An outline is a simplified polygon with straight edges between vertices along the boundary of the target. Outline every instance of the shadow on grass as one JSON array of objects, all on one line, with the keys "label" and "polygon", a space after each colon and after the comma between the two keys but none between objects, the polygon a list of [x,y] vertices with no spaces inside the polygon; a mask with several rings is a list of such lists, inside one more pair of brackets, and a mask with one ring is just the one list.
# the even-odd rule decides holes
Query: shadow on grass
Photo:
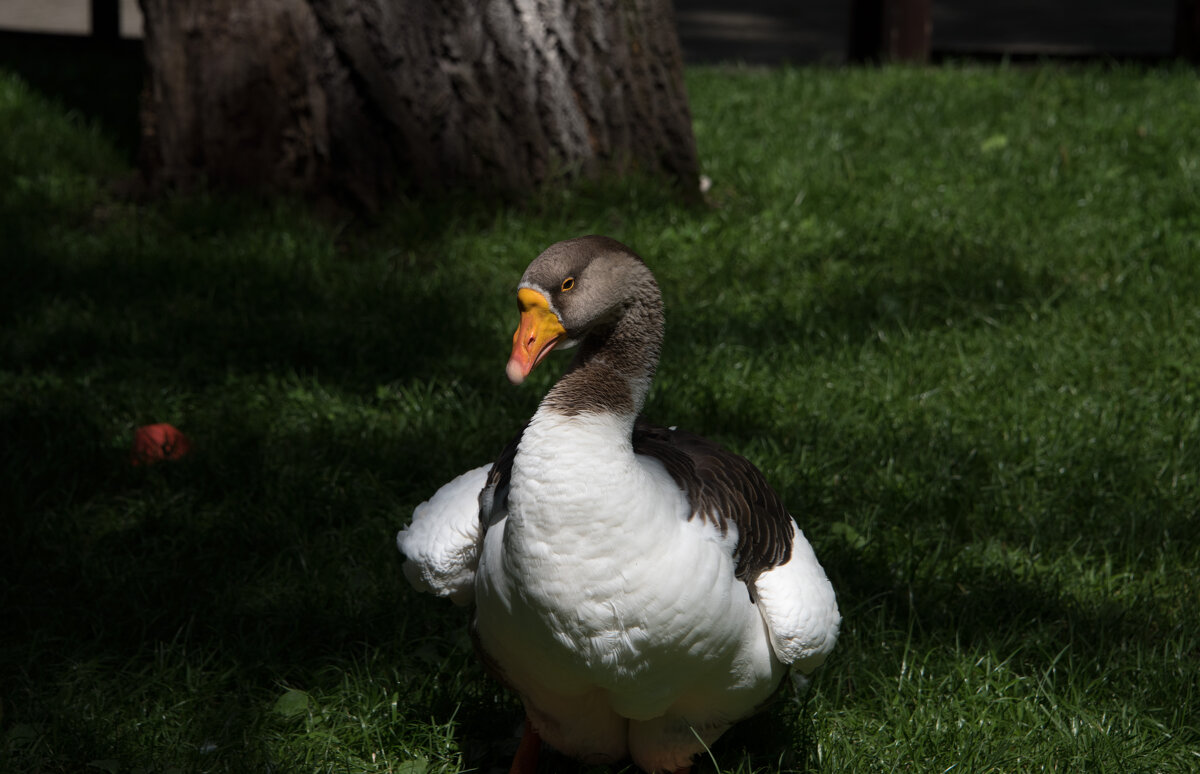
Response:
[{"label": "shadow on grass", "polygon": [[[698,315],[681,304],[669,320],[669,347],[679,342],[690,347],[710,347],[713,343],[732,344],[758,352],[773,342],[797,343],[804,352],[817,355],[891,336],[911,336],[931,329],[999,324],[1033,311],[1043,311],[1065,300],[1067,287],[1062,280],[1000,247],[963,248],[955,238],[930,234],[919,234],[897,239],[891,256],[851,252],[841,256],[796,256],[797,263],[812,266],[810,285],[801,291],[807,303],[798,307],[794,288],[767,291],[753,310],[732,322],[705,311]],[[761,287],[771,288],[771,283],[764,280]]]},{"label": "shadow on grass", "polygon": [[[11,263],[21,282],[8,287],[5,316],[18,323],[11,344],[26,367],[84,371],[119,363],[193,387],[224,379],[228,373],[320,372],[325,379],[370,386],[433,370],[448,342],[475,342],[482,334],[477,315],[444,315],[432,331],[427,315],[455,291],[446,284],[407,283],[399,276],[379,280],[366,271],[357,276],[323,274],[313,264],[327,259],[332,245],[294,245],[294,235],[272,230],[270,224],[235,223],[221,223],[235,232],[208,236],[198,245],[186,232],[172,237],[179,246],[162,245],[139,256],[112,255],[98,261],[17,248]],[[265,231],[250,241],[259,254],[221,255],[224,245],[239,243],[238,229]]]},{"label": "shadow on grass", "polygon": [[[116,456],[93,414],[103,410],[66,390],[3,416],[0,432],[46,450],[45,456],[2,459],[8,487],[27,488],[2,557],[7,578],[12,623],[2,640],[10,653],[22,642],[38,643],[38,655],[24,655],[26,689],[56,678],[63,656],[76,662],[127,663],[153,643],[184,642],[190,651],[211,654],[237,673],[225,686],[224,709],[197,708],[198,724],[209,737],[246,755],[258,755],[244,733],[231,737],[226,714],[251,730],[264,722],[244,687],[318,683],[320,672],[364,646],[404,653],[407,636],[426,637],[466,625],[461,611],[404,589],[390,535],[404,514],[391,515],[393,490],[338,484],[366,477],[393,449],[356,450],[345,436],[296,432],[273,441],[291,449],[283,459],[308,458],[306,466],[289,467],[263,449],[268,440],[243,431],[227,444],[180,466],[133,472]],[[820,554],[839,592],[849,628],[868,618],[871,630],[913,633],[914,643],[932,648],[960,645],[1008,652],[1017,631],[1032,643],[1016,655],[1020,667],[1036,674],[1051,668],[1058,650],[1069,649],[1080,658],[1103,662],[1106,651],[1133,646],[1152,650],[1162,634],[1155,623],[1170,617],[1156,604],[1080,604],[1062,589],[1003,570],[971,563],[953,577],[942,577],[905,549],[903,537],[858,548],[826,538]],[[907,435],[887,442],[933,449],[932,457],[914,461],[908,489],[869,493],[870,500],[902,531],[911,520],[919,541],[948,554],[963,550],[977,530],[971,495],[989,485],[989,461],[956,446],[957,438]],[[513,708],[469,691],[414,703],[409,711],[443,719],[458,715],[464,753],[484,770],[510,755],[511,729],[496,730],[497,721],[515,726],[521,715]],[[718,761],[737,759],[768,767],[781,748],[798,757],[787,770],[813,769],[805,714],[784,721],[774,712],[731,733],[717,748]],[[847,490],[804,492],[811,534],[828,534],[827,523],[863,504],[863,493]],[[1159,531],[1112,537],[1113,548],[1133,537],[1152,549],[1166,533],[1186,535],[1186,517],[1167,513]],[[101,726],[63,719],[88,749],[118,755]],[[1049,534],[1046,549],[1069,545],[1072,536]],[[398,634],[397,618],[417,621],[420,629]],[[881,439],[860,437],[845,441],[878,448]],[[587,772],[553,759],[546,766]],[[840,649],[825,670],[838,671]],[[32,710],[18,701],[16,712]]]},{"label": "shadow on grass", "polygon": [[[1161,572],[1162,556],[1185,555],[1200,538],[1200,526],[1189,503],[1169,499],[1152,485],[1160,471],[1123,445],[1129,440],[1116,433],[1073,459],[1072,471],[1029,471],[1021,475],[1051,493],[1038,498],[1046,512],[1024,513],[1022,494],[1006,495],[996,464],[979,440],[912,425],[870,436],[851,437],[829,425],[813,435],[842,435],[848,457],[869,468],[874,460],[896,456],[898,477],[889,481],[861,468],[850,467],[836,488],[810,482],[798,491],[798,512],[838,593],[850,641],[862,636],[853,632],[894,632],[889,655],[876,650],[881,643],[861,643],[866,650],[845,655],[856,660],[871,652],[880,659],[869,670],[892,674],[910,643],[915,654],[956,651],[991,653],[1021,675],[1047,681],[1066,694],[1081,681],[1095,680],[1116,693],[1139,682],[1139,674],[1107,671],[1114,661],[1154,659],[1180,645],[1191,661],[1200,666],[1200,633],[1183,631],[1168,622],[1181,620],[1181,600],[1162,596],[1143,581]],[[1130,689],[1126,702],[1142,702],[1146,711],[1175,706],[1187,696],[1188,685],[1165,681],[1149,694]],[[1091,576],[1116,579],[1107,594]],[[1095,472],[1120,471],[1115,480],[1105,481]],[[836,650],[826,669],[838,671]],[[840,522],[848,518],[858,526],[853,531]]]},{"label": "shadow on grass", "polygon": [[[352,437],[359,424],[340,431],[329,422],[269,435],[252,408],[230,407],[215,415],[208,452],[181,466],[134,472],[107,433],[113,395],[127,380],[111,377],[94,396],[70,379],[10,401],[0,425],[11,451],[1,464],[12,515],[4,561],[11,625],[3,639],[10,654],[24,641],[41,643],[40,655],[22,654],[28,691],[58,672],[64,652],[70,660],[119,662],[143,656],[148,643],[185,640],[190,649],[221,654],[243,685],[312,684],[318,671],[361,646],[403,650],[395,622],[414,599],[401,583],[392,535],[406,515],[396,512],[396,493],[437,486],[444,471],[421,453],[434,428],[420,425],[371,437],[364,447]],[[52,262],[25,265],[57,299],[86,299],[84,324],[36,332],[21,358],[24,368],[43,373],[104,371],[116,361],[132,371],[142,369],[160,389],[184,383],[217,389],[229,373],[319,372],[322,383],[362,392],[384,381],[438,371],[443,345],[428,340],[425,312],[453,289],[446,280],[407,293],[405,305],[388,305],[395,289],[356,284],[331,294],[302,272],[276,280],[276,266],[185,258],[187,270],[162,258],[142,263],[72,267]],[[870,600],[892,631],[914,630],[920,642],[1007,643],[1011,630],[1036,631],[1041,647],[1024,653],[1032,670],[1047,668],[1056,646],[1101,658],[1105,649],[1132,643],[1152,646],[1160,611],[1150,604],[1133,611],[1117,604],[1081,609],[1059,590],[993,570],[940,579],[890,553],[859,552],[836,545],[821,552],[848,612]],[[911,490],[878,494],[878,508],[897,519],[940,520],[951,552],[978,530],[971,511],[973,494],[991,483],[990,463],[945,438],[892,438],[897,447],[934,448],[933,458],[915,460]],[[861,292],[848,284],[825,299],[835,336],[865,337],[879,325],[936,325],[961,296],[948,290],[939,308],[910,307],[899,317],[874,317],[862,311],[886,295],[907,293],[878,277]],[[1014,286],[1033,298],[1042,288],[1009,264],[965,270],[956,282],[996,288],[955,312],[966,317],[1021,303]],[[754,723],[721,742],[719,761],[765,749],[794,748],[799,771],[812,768],[804,732]],[[507,735],[496,735],[494,708],[486,703],[480,713],[464,712],[461,726],[479,762],[506,752]],[[817,491],[805,512],[836,515],[862,505],[860,493]],[[475,317],[447,319],[439,334],[460,342],[483,335]],[[223,726],[216,714],[202,712],[199,726],[225,745],[252,745]],[[250,729],[263,722],[231,683],[226,700]],[[95,727],[69,721],[90,750],[110,750]],[[942,279],[910,279],[916,295],[946,286]],[[769,324],[752,320],[747,341],[763,340]],[[840,442],[872,449],[881,439],[849,436]],[[443,699],[434,716],[446,718],[457,710]],[[38,299],[26,298],[19,314],[29,319]],[[229,393],[234,402],[251,398],[234,384]],[[437,625],[462,626],[448,611]],[[379,471],[393,464],[408,469],[401,474]],[[913,489],[937,494],[913,500]],[[510,705],[503,717],[520,720]],[[510,429],[499,428],[496,448]]]},{"label": "shadow on grass", "polygon": [[[699,774],[714,774],[718,771],[778,771],[797,772],[818,770],[810,711],[805,702],[795,699],[788,684],[780,690],[773,701],[751,720],[737,724],[723,735],[712,747],[712,756],[721,767],[716,769],[708,756],[699,755],[692,769]],[[475,705],[450,708],[459,722],[466,766],[483,774],[501,774],[507,771],[518,746],[524,719],[524,712],[515,700],[502,705],[481,698]],[[641,771],[628,760],[610,766],[582,764],[547,747],[543,749],[537,770],[543,774],[637,774]]]},{"label": "shadow on grass", "polygon": [[14,72],[49,99],[101,126],[105,134],[111,137],[124,157],[131,162],[135,157],[140,139],[139,102],[145,78],[145,66],[141,42],[132,40],[105,42],[82,37],[12,32],[0,32],[0,68]]}]

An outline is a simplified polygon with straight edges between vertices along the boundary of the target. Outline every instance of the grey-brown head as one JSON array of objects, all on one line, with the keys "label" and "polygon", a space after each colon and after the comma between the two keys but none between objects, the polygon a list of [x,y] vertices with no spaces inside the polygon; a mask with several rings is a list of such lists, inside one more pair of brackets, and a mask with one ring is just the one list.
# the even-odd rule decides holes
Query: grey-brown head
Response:
[{"label": "grey-brown head", "polygon": [[591,235],[558,242],[545,250],[526,269],[519,284],[518,299],[521,321],[514,335],[512,352],[506,371],[510,381],[519,385],[550,351],[575,346],[594,332],[614,327],[634,304],[646,304],[655,310],[652,328],[645,333],[655,339],[654,354],[662,334],[659,290],[652,274],[640,257],[622,243],[607,237]]}]

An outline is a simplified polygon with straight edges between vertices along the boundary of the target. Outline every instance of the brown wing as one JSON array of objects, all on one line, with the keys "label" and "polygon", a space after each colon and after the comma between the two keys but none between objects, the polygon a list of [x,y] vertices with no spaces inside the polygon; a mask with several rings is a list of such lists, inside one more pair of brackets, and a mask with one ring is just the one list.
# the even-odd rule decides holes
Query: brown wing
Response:
[{"label": "brown wing", "polygon": [[493,521],[494,514],[500,510],[507,510],[507,501],[512,468],[519,443],[526,427],[522,427],[521,431],[516,434],[504,448],[489,472],[485,485],[479,496],[479,516],[483,530],[486,531]]},{"label": "brown wing", "polygon": [[633,451],[659,460],[687,496],[692,508],[691,518],[698,517],[712,522],[724,533],[730,521],[736,525],[738,536],[736,548],[736,577],[751,586],[760,572],[788,561],[791,557],[793,521],[782,502],[760,471],[749,461],[700,436],[684,431],[653,426],[639,417],[633,432]]}]

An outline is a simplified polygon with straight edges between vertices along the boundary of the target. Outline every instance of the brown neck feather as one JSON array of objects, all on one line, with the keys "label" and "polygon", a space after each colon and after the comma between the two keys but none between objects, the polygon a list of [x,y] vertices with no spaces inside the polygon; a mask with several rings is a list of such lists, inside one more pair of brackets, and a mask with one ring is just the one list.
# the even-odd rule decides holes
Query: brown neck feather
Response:
[{"label": "brown neck feather", "polygon": [[616,322],[594,328],[586,335],[572,364],[543,400],[542,406],[567,416],[589,413],[610,412],[634,417],[641,410],[659,358],[664,330],[664,321],[661,297],[652,279],[644,291],[640,286]]}]

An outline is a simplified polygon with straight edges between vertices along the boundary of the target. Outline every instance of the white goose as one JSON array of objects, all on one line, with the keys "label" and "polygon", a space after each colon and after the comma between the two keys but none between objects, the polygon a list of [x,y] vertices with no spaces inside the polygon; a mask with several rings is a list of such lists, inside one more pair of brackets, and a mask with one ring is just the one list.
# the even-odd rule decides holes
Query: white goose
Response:
[{"label": "white goose", "polygon": [[512,771],[533,772],[540,737],[565,754],[589,763],[613,762],[628,756],[646,772],[687,770],[694,755],[767,700],[790,669],[806,675],[822,663],[835,644],[841,619],[833,590],[809,543],[758,470],[750,462],[696,435],[648,425],[638,418],[658,360],[663,333],[662,297],[650,270],[628,247],[606,237],[588,236],[554,244],[529,265],[517,291],[521,318],[506,373],[518,385],[551,350],[579,345],[579,353],[521,433],[493,464],[469,471],[445,485],[414,511],[412,524],[397,535],[407,578],[416,587],[474,607],[473,630],[482,659],[523,700],[528,722]]}]

